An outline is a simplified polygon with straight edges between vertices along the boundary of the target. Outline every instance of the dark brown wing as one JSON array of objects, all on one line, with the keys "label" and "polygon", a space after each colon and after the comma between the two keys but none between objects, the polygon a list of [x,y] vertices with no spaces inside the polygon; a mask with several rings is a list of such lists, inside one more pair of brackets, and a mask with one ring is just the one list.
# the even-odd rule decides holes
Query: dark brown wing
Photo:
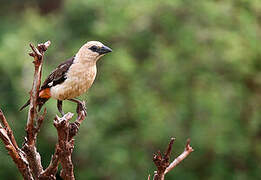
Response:
[{"label": "dark brown wing", "polygon": [[[61,83],[65,81],[66,79],[66,74],[71,65],[72,65],[75,58],[76,57],[72,57],[58,66],[46,79],[41,87],[40,91],[44,89],[49,88],[56,85]],[[39,97],[37,101],[38,101],[38,107],[39,111],[46,101],[48,101],[49,98],[41,98]],[[20,109],[20,111],[24,109],[24,108],[30,104],[30,98]]]},{"label": "dark brown wing", "polygon": [[50,74],[46,79],[41,87],[40,91],[44,89],[52,87],[58,84],[60,84],[66,80],[66,74],[71,65],[72,65],[75,58],[76,57],[73,57],[69,59],[61,64],[52,72]]}]

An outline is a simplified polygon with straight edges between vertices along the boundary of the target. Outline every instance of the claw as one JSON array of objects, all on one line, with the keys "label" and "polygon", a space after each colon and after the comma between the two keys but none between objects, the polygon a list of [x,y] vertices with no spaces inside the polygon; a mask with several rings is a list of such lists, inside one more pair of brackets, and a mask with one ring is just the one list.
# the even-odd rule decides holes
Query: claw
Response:
[{"label": "claw", "polygon": [[86,117],[87,113],[87,109],[85,105],[85,101],[82,102],[77,104],[77,109],[76,109],[78,116],[80,115],[83,110]]},{"label": "claw", "polygon": [[85,105],[85,101],[81,101],[77,99],[67,99],[73,102],[76,102],[77,104],[76,112],[77,112],[78,116],[78,118],[83,110],[84,112],[86,117],[87,113],[87,109]]}]

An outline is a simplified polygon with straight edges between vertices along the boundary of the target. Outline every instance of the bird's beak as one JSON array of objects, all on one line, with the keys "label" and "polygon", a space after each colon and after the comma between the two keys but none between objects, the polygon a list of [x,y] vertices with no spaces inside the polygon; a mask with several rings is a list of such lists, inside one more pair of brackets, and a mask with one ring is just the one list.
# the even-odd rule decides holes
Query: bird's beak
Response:
[{"label": "bird's beak", "polygon": [[103,45],[98,51],[98,52],[100,55],[112,52],[112,49],[108,47]]}]

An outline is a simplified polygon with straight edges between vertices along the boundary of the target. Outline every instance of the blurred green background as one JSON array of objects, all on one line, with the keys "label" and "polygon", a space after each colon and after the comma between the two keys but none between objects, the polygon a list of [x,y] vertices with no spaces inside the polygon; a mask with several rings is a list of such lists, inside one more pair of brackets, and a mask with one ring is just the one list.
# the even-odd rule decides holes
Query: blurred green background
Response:
[{"label": "blurred green background", "polygon": [[[52,44],[46,53],[43,71],[45,77],[61,62],[75,54],[86,41],[99,40],[113,49],[113,53],[105,56],[98,63],[98,73],[95,83],[88,93],[81,98],[87,100],[88,118],[82,125],[76,141],[73,157],[76,179],[109,180],[137,180],[146,179],[155,169],[152,159],[153,153],[159,149],[164,150],[171,137],[176,137],[173,158],[182,152],[187,138],[191,138],[194,151],[187,159],[167,175],[166,179],[213,180],[229,179],[236,180],[260,179],[261,175],[261,110],[261,45],[260,41],[261,29],[261,4],[260,0],[150,0],[133,1],[129,0],[43,0],[39,1],[25,0],[0,0],[0,105],[14,130],[17,140],[22,144],[27,111],[19,112],[19,107],[27,100],[32,81],[33,67],[31,62],[32,58],[27,55],[30,50],[28,44],[31,42],[35,44],[51,40]],[[47,103],[48,116],[39,135],[38,149],[42,156],[43,165],[47,167],[57,139],[56,131],[52,124],[53,118],[58,111],[54,99]],[[0,149],[0,178],[7,180],[21,179],[17,169],[1,142]],[[75,105],[65,101],[65,111],[75,111]]]}]

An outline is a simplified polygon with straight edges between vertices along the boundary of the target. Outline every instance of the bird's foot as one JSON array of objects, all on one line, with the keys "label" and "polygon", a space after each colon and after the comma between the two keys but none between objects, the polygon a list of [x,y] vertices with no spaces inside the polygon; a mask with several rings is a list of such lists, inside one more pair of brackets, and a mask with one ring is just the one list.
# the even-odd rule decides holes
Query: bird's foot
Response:
[{"label": "bird's foot", "polygon": [[78,115],[79,117],[81,113],[83,110],[85,117],[87,114],[87,107],[86,109],[85,101],[78,101],[77,106],[77,107],[76,111]]},{"label": "bird's foot", "polygon": [[85,117],[87,114],[87,109],[85,105],[85,101],[81,101],[77,99],[67,99],[70,101],[77,103],[77,106],[76,111],[78,115],[78,118],[81,114],[83,110]]}]

